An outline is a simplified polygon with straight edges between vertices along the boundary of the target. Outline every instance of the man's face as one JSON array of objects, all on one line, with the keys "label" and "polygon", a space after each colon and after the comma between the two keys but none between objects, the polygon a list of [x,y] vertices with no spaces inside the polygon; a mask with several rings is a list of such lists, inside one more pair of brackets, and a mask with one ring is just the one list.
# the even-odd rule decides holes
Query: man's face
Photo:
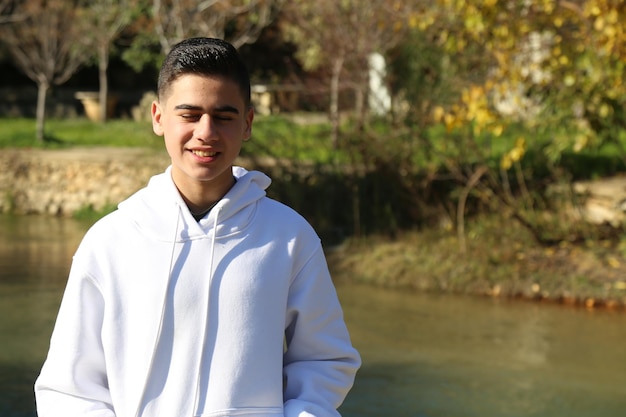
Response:
[{"label": "man's face", "polygon": [[232,184],[232,172],[231,168],[241,149],[242,143],[250,138],[254,110],[246,106],[236,83],[223,77],[210,77],[191,74],[181,76],[171,84],[169,90],[160,102],[154,102],[152,106],[152,115],[153,129],[156,134],[164,137],[165,145],[172,162],[172,176],[178,188],[184,195],[186,187],[208,186],[219,189],[226,187],[225,192]]}]

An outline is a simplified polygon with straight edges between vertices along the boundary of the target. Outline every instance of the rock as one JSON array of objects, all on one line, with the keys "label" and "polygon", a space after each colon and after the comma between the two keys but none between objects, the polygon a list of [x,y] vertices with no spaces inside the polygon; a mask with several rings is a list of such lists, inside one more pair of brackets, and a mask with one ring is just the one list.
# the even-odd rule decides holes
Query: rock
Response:
[{"label": "rock", "polygon": [[[115,205],[146,185],[151,177],[164,171],[170,163],[170,159],[165,150],[155,150],[142,148],[88,147],[82,147],[60,150],[18,149],[0,149],[0,213],[8,212],[70,216],[76,212],[87,207],[100,211],[108,205]],[[248,161],[240,159],[237,164],[252,169],[253,165]]]},{"label": "rock", "polygon": [[612,177],[589,181],[576,182],[573,186],[574,192],[583,199],[582,210],[583,217],[588,221],[595,224],[600,224],[607,223],[613,226],[618,226],[622,224],[626,218],[626,177],[622,176]]}]

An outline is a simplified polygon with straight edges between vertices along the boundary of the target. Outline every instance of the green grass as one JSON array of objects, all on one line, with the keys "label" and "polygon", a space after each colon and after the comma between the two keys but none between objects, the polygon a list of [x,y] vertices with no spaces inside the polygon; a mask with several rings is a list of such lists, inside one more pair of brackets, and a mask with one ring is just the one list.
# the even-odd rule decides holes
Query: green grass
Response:
[{"label": "green grass", "polygon": [[[471,139],[465,138],[461,132],[447,132],[440,126],[434,126],[423,132],[408,132],[411,136],[395,137],[393,127],[383,122],[370,126],[376,138],[372,144],[374,152],[383,158],[398,152],[402,154],[411,153],[410,159],[413,166],[419,170],[436,169],[451,161],[461,164],[487,163],[497,169],[501,155],[511,149],[518,137],[526,137],[529,147],[522,163],[524,167],[532,169],[534,177],[543,178],[546,174],[546,160],[543,149],[550,141],[551,135],[545,132],[529,132],[520,127],[511,129],[506,136],[495,138],[488,135],[474,139],[476,148],[470,149]],[[149,122],[114,119],[102,124],[84,118],[66,119],[50,119],[46,121],[45,130],[48,141],[41,143],[35,139],[35,120],[23,118],[1,118],[0,123],[0,148],[43,148],[50,149],[80,146],[144,147],[163,149],[163,140],[155,135]],[[270,157],[294,161],[305,161],[316,164],[345,163],[351,160],[349,152],[358,157],[358,144],[346,150],[333,149],[330,142],[330,123],[295,123],[292,117],[280,115],[256,116],[251,140],[244,144],[241,155],[245,157]],[[610,175],[626,170],[623,146],[626,141],[626,132],[618,140],[618,145],[610,144],[600,149],[587,149],[581,152],[563,151],[558,164],[576,178],[590,178]],[[344,126],[345,133],[351,131],[355,141],[372,140],[349,126]]]},{"label": "green grass", "polygon": [[80,118],[74,119],[48,119],[45,124],[45,135],[48,140],[44,143],[37,142],[35,133],[36,128],[34,119],[18,118],[4,118],[0,120],[2,133],[0,137],[0,148],[13,147],[22,148],[26,147],[39,148],[59,148],[77,146],[105,146],[128,147],[162,147],[162,140],[155,136],[149,123],[140,123],[128,120],[112,120],[104,124],[96,123],[89,120]]},{"label": "green grass", "polygon": [[[145,147],[161,149],[164,141],[153,133],[150,123],[115,119],[102,124],[82,118],[72,119],[51,119],[46,121],[45,134],[48,140],[44,143],[37,142],[35,134],[35,120],[23,118],[2,118],[0,122],[0,148],[41,148],[52,149],[79,146]],[[244,144],[241,156],[271,157],[295,160],[305,160],[315,163],[325,163],[336,160],[341,154],[333,151],[330,142],[330,128],[328,124],[298,124],[282,116],[257,116],[254,123],[251,141]]]}]

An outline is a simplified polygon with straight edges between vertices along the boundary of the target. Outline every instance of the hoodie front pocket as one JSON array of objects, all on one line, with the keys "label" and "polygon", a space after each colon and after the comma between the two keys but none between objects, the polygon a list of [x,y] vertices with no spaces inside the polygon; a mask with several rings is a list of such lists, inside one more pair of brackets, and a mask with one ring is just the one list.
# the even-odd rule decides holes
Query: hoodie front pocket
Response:
[{"label": "hoodie front pocket", "polygon": [[237,408],[222,410],[218,410],[206,413],[198,414],[194,417],[233,417],[237,416],[256,417],[271,417],[284,416],[282,407],[245,407],[243,408]]}]

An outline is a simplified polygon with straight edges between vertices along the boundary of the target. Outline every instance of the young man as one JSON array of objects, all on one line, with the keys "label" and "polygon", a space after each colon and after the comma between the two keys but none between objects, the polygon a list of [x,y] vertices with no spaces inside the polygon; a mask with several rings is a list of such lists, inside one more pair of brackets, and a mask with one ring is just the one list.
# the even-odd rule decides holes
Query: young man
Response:
[{"label": "young man", "polygon": [[151,106],[154,133],[163,136],[172,165],[163,173],[152,178],[147,186],[119,205],[119,209],[96,223],[85,236],[76,253],[46,360],[35,386],[38,416],[157,417],[229,416],[276,417],[338,416],[337,410],[352,385],[361,358],[352,347],[318,237],[304,219],[289,208],[265,196],[271,180],[262,173],[232,166],[244,141],[250,137],[253,119],[248,72],[232,45],[217,39],[195,38],[178,43],[166,57],[158,80],[158,101]]}]

